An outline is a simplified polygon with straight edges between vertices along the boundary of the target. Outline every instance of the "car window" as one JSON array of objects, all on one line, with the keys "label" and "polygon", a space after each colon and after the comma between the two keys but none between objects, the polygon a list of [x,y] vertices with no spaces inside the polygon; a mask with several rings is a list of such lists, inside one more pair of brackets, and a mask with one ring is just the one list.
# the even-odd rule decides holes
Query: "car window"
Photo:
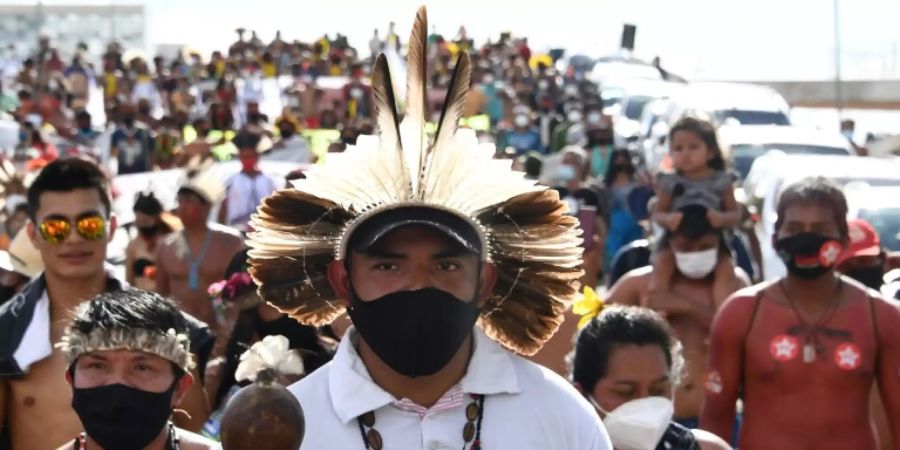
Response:
[{"label": "car window", "polygon": [[714,113],[716,120],[720,123],[724,123],[728,119],[735,119],[742,125],[790,125],[790,120],[784,112],[776,111],[758,111],[748,110],[730,109],[728,110],[719,110]]},{"label": "car window", "polygon": [[624,113],[625,117],[629,119],[635,120],[639,119],[645,107],[653,98],[648,96],[633,96],[628,98]]},{"label": "car window", "polygon": [[880,238],[882,246],[887,248],[892,251],[900,251],[900,208],[884,208],[882,209],[864,209],[859,212],[859,218],[864,219],[870,223],[876,230]]},{"label": "car window", "polygon": [[768,144],[739,144],[731,146],[731,157],[733,165],[740,173],[742,178],[746,178],[755,160],[769,151],[773,149],[778,149],[787,154],[805,154],[828,155],[850,155],[847,149],[838,147],[798,144],[783,144],[772,143]]}]

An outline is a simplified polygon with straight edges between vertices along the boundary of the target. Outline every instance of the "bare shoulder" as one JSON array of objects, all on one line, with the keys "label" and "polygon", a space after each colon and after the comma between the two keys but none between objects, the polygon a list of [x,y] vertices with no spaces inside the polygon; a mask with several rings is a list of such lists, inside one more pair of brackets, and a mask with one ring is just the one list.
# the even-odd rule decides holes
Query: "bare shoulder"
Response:
[{"label": "bare shoulder", "polygon": [[633,269],[621,277],[609,290],[607,300],[612,303],[631,305],[639,305],[643,290],[648,286],[652,272],[652,265],[639,268]]},{"label": "bare shoulder", "polygon": [[178,435],[180,442],[180,448],[187,450],[211,450],[219,448],[219,444],[214,441],[192,432],[178,428]]},{"label": "bare shoulder", "polygon": [[640,286],[645,283],[649,282],[651,276],[654,268],[650,265],[639,267],[640,268],[633,269],[622,276],[611,289],[614,289],[618,286]]},{"label": "bare shoulder", "polygon": [[223,241],[243,241],[240,232],[235,229],[221,224],[215,223],[210,223],[208,226],[210,230],[214,235],[217,239],[221,239]]},{"label": "bare shoulder", "polygon": [[652,265],[648,265],[634,269],[633,269],[625,274],[620,280],[632,280],[632,282],[641,281],[648,279],[651,274],[653,269]]},{"label": "bare shoulder", "polygon": [[718,436],[705,430],[693,429],[691,431],[698,443],[701,450],[732,450],[732,447],[726,442]]},{"label": "bare shoulder", "polygon": [[716,315],[716,322],[724,322],[728,324],[725,328],[745,329],[737,326],[742,323],[746,324],[748,319],[753,313],[760,299],[767,289],[772,286],[775,282],[766,282],[749,286],[740,289],[731,295],[719,309]]},{"label": "bare shoulder", "polygon": [[735,283],[738,289],[744,288],[752,285],[752,283],[749,276],[747,274],[741,267],[735,266],[734,269],[735,279]]},{"label": "bare shoulder", "polygon": [[77,441],[77,438],[73,438],[73,439],[59,447],[55,450],[71,450],[74,448],[79,448],[75,445]]},{"label": "bare shoulder", "polygon": [[744,302],[748,302],[755,301],[755,299],[763,294],[777,283],[777,279],[773,281],[768,281],[752,285],[748,285],[738,290],[731,295],[728,300],[729,303],[733,301]]},{"label": "bare shoulder", "polygon": [[176,245],[181,238],[181,233],[170,233],[160,238],[160,250],[167,250]]}]

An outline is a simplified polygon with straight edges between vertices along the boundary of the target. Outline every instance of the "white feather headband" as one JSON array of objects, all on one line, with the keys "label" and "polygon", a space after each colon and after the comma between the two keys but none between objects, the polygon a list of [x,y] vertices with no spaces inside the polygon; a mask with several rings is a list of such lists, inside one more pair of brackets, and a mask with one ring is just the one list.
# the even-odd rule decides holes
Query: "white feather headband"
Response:
[{"label": "white feather headband", "polygon": [[165,334],[157,330],[139,329],[112,329],[97,328],[86,334],[81,333],[70,327],[57,346],[63,353],[69,365],[73,364],[78,358],[85,354],[101,351],[123,350],[144,352],[158,356],[170,361],[187,373],[196,365],[189,350],[189,337],[184,334],[178,333],[173,329],[169,329]]}]

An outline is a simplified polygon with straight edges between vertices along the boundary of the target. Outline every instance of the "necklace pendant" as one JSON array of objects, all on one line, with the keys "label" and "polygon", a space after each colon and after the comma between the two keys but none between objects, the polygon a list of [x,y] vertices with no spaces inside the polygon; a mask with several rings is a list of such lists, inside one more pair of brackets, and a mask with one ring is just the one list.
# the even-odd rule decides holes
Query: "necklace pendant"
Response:
[{"label": "necklace pendant", "polygon": [[806,343],[803,348],[803,359],[804,363],[811,363],[815,360],[816,352],[814,346],[810,343]]}]

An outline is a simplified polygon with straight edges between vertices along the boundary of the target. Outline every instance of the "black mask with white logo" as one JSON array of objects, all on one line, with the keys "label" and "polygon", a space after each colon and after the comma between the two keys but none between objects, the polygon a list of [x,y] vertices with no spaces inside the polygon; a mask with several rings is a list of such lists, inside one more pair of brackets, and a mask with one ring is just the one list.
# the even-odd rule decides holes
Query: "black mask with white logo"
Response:
[{"label": "black mask with white logo", "polygon": [[402,291],[390,293],[371,301],[363,301],[354,293],[348,313],[360,335],[379,358],[398,373],[410,377],[431,375],[439,371],[452,359],[471,332],[480,312],[475,301],[464,301],[445,291],[433,287],[411,291]]},{"label": "black mask with white logo", "polygon": [[841,246],[834,238],[816,233],[802,233],[776,240],[774,247],[778,255],[786,265],[788,272],[792,275],[802,279],[811,280],[817,279],[831,271],[841,251]]}]

